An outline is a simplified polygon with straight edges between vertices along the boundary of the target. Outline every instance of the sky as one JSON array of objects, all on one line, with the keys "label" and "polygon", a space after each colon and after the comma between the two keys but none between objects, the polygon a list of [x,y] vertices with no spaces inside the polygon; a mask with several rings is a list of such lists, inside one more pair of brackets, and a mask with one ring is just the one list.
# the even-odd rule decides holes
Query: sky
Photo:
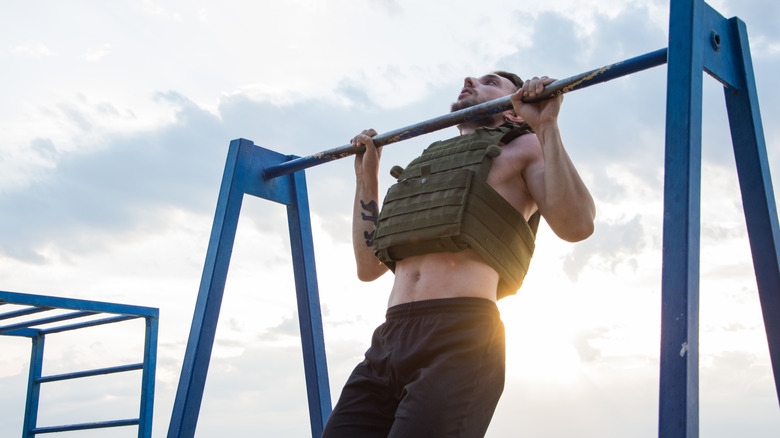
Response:
[{"label": "sky", "polygon": [[[3,2],[0,31],[0,290],[156,307],[161,310],[153,435],[167,432],[229,142],[240,137],[282,154],[306,155],[342,145],[368,126],[385,132],[447,113],[465,78],[501,68],[526,77],[546,75],[559,79],[668,46],[669,4],[661,0],[427,1],[402,0],[180,1],[67,1]],[[657,437],[666,67],[660,67],[566,95],[559,122],[566,147],[594,196],[598,211],[594,236],[576,245],[558,240],[543,222],[531,271],[519,293],[498,303],[507,331],[507,383],[487,437]],[[248,196],[242,210],[196,436],[310,436],[285,209],[281,205]],[[700,430],[703,437],[777,437],[780,419],[741,203],[721,84],[704,76],[701,256],[700,379]],[[335,403],[343,383],[368,346],[372,330],[383,321],[391,276],[366,284],[356,279],[349,238],[355,174],[350,158],[306,170],[332,397]],[[738,16],[747,24],[771,171],[780,173],[780,91],[772,80],[780,66],[779,4],[774,0],[713,0],[708,3],[726,17]],[[104,377],[43,387],[40,426],[136,416],[140,373],[116,379]],[[44,375],[135,362],[142,356],[141,325],[134,322],[48,337]],[[30,341],[4,336],[0,342],[0,436],[17,436],[22,426]],[[389,167],[405,164],[429,143],[458,134],[452,128],[384,148],[381,187],[390,185]],[[132,427],[65,436],[136,436]]]}]

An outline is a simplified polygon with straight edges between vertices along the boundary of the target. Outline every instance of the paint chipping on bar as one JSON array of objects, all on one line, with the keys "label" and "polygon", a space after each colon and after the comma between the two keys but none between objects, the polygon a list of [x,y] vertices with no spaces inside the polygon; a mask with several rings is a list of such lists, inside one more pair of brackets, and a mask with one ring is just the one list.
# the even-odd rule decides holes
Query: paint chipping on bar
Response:
[{"label": "paint chipping on bar", "polygon": [[680,352],[680,356],[683,357],[685,356],[688,350],[688,346],[687,342],[683,342],[682,345]]},{"label": "paint chipping on bar", "polygon": [[565,87],[560,91],[556,95],[567,93],[573,90],[577,89],[578,86],[587,81],[591,80],[596,77],[611,69],[614,65],[618,65],[621,63],[616,63],[618,64],[603,67],[603,68],[594,71],[590,74],[577,81],[570,84]]}]

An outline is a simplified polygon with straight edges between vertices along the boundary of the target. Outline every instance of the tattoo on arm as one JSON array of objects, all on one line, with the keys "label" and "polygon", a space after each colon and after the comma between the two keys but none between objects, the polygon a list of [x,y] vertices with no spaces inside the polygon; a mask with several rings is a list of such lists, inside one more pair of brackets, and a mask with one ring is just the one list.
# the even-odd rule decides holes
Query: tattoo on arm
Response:
[{"label": "tattoo on arm", "polygon": [[[362,209],[370,213],[371,214],[362,213],[361,211],[361,216],[364,221],[368,221],[373,222],[375,228],[378,220],[379,210],[377,202],[372,200],[368,204],[361,200],[360,202]],[[364,230],[364,237],[366,240],[366,247],[372,247],[374,243],[374,238],[375,230],[370,232]]]}]

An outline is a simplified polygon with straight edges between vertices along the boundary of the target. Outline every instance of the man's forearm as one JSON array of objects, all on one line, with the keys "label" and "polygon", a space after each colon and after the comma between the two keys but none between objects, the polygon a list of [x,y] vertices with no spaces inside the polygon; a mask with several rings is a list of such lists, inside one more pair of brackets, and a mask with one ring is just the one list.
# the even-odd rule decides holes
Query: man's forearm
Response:
[{"label": "man's forearm", "polygon": [[361,175],[357,177],[356,191],[353,210],[352,237],[353,248],[357,267],[358,276],[361,280],[368,281],[372,280],[384,273],[386,269],[374,255],[373,249],[375,232],[379,214],[378,191],[378,178],[371,176]]},{"label": "man's forearm", "polygon": [[558,235],[566,240],[573,241],[581,240],[592,234],[595,215],[595,205],[589,191],[584,183],[565,149],[557,123],[551,123],[538,127],[537,136],[541,144],[544,157],[545,202],[544,207],[545,218],[556,231]]}]

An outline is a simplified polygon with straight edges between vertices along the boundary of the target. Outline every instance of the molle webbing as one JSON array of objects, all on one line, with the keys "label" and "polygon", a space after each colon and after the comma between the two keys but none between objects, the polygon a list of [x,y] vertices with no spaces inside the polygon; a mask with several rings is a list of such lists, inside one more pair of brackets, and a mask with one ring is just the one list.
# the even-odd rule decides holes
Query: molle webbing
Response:
[{"label": "molle webbing", "polygon": [[395,261],[411,256],[437,252],[456,252],[469,248],[475,249],[500,276],[497,298],[516,293],[527,271],[534,248],[535,235],[539,217],[537,212],[529,222],[486,182],[493,158],[501,153],[498,143],[506,143],[521,135],[531,132],[529,125],[505,124],[496,128],[479,128],[475,133],[432,144],[421,156],[414,160],[402,171],[395,170],[398,180],[388,191],[375,233],[374,250],[377,258],[394,270]]}]

